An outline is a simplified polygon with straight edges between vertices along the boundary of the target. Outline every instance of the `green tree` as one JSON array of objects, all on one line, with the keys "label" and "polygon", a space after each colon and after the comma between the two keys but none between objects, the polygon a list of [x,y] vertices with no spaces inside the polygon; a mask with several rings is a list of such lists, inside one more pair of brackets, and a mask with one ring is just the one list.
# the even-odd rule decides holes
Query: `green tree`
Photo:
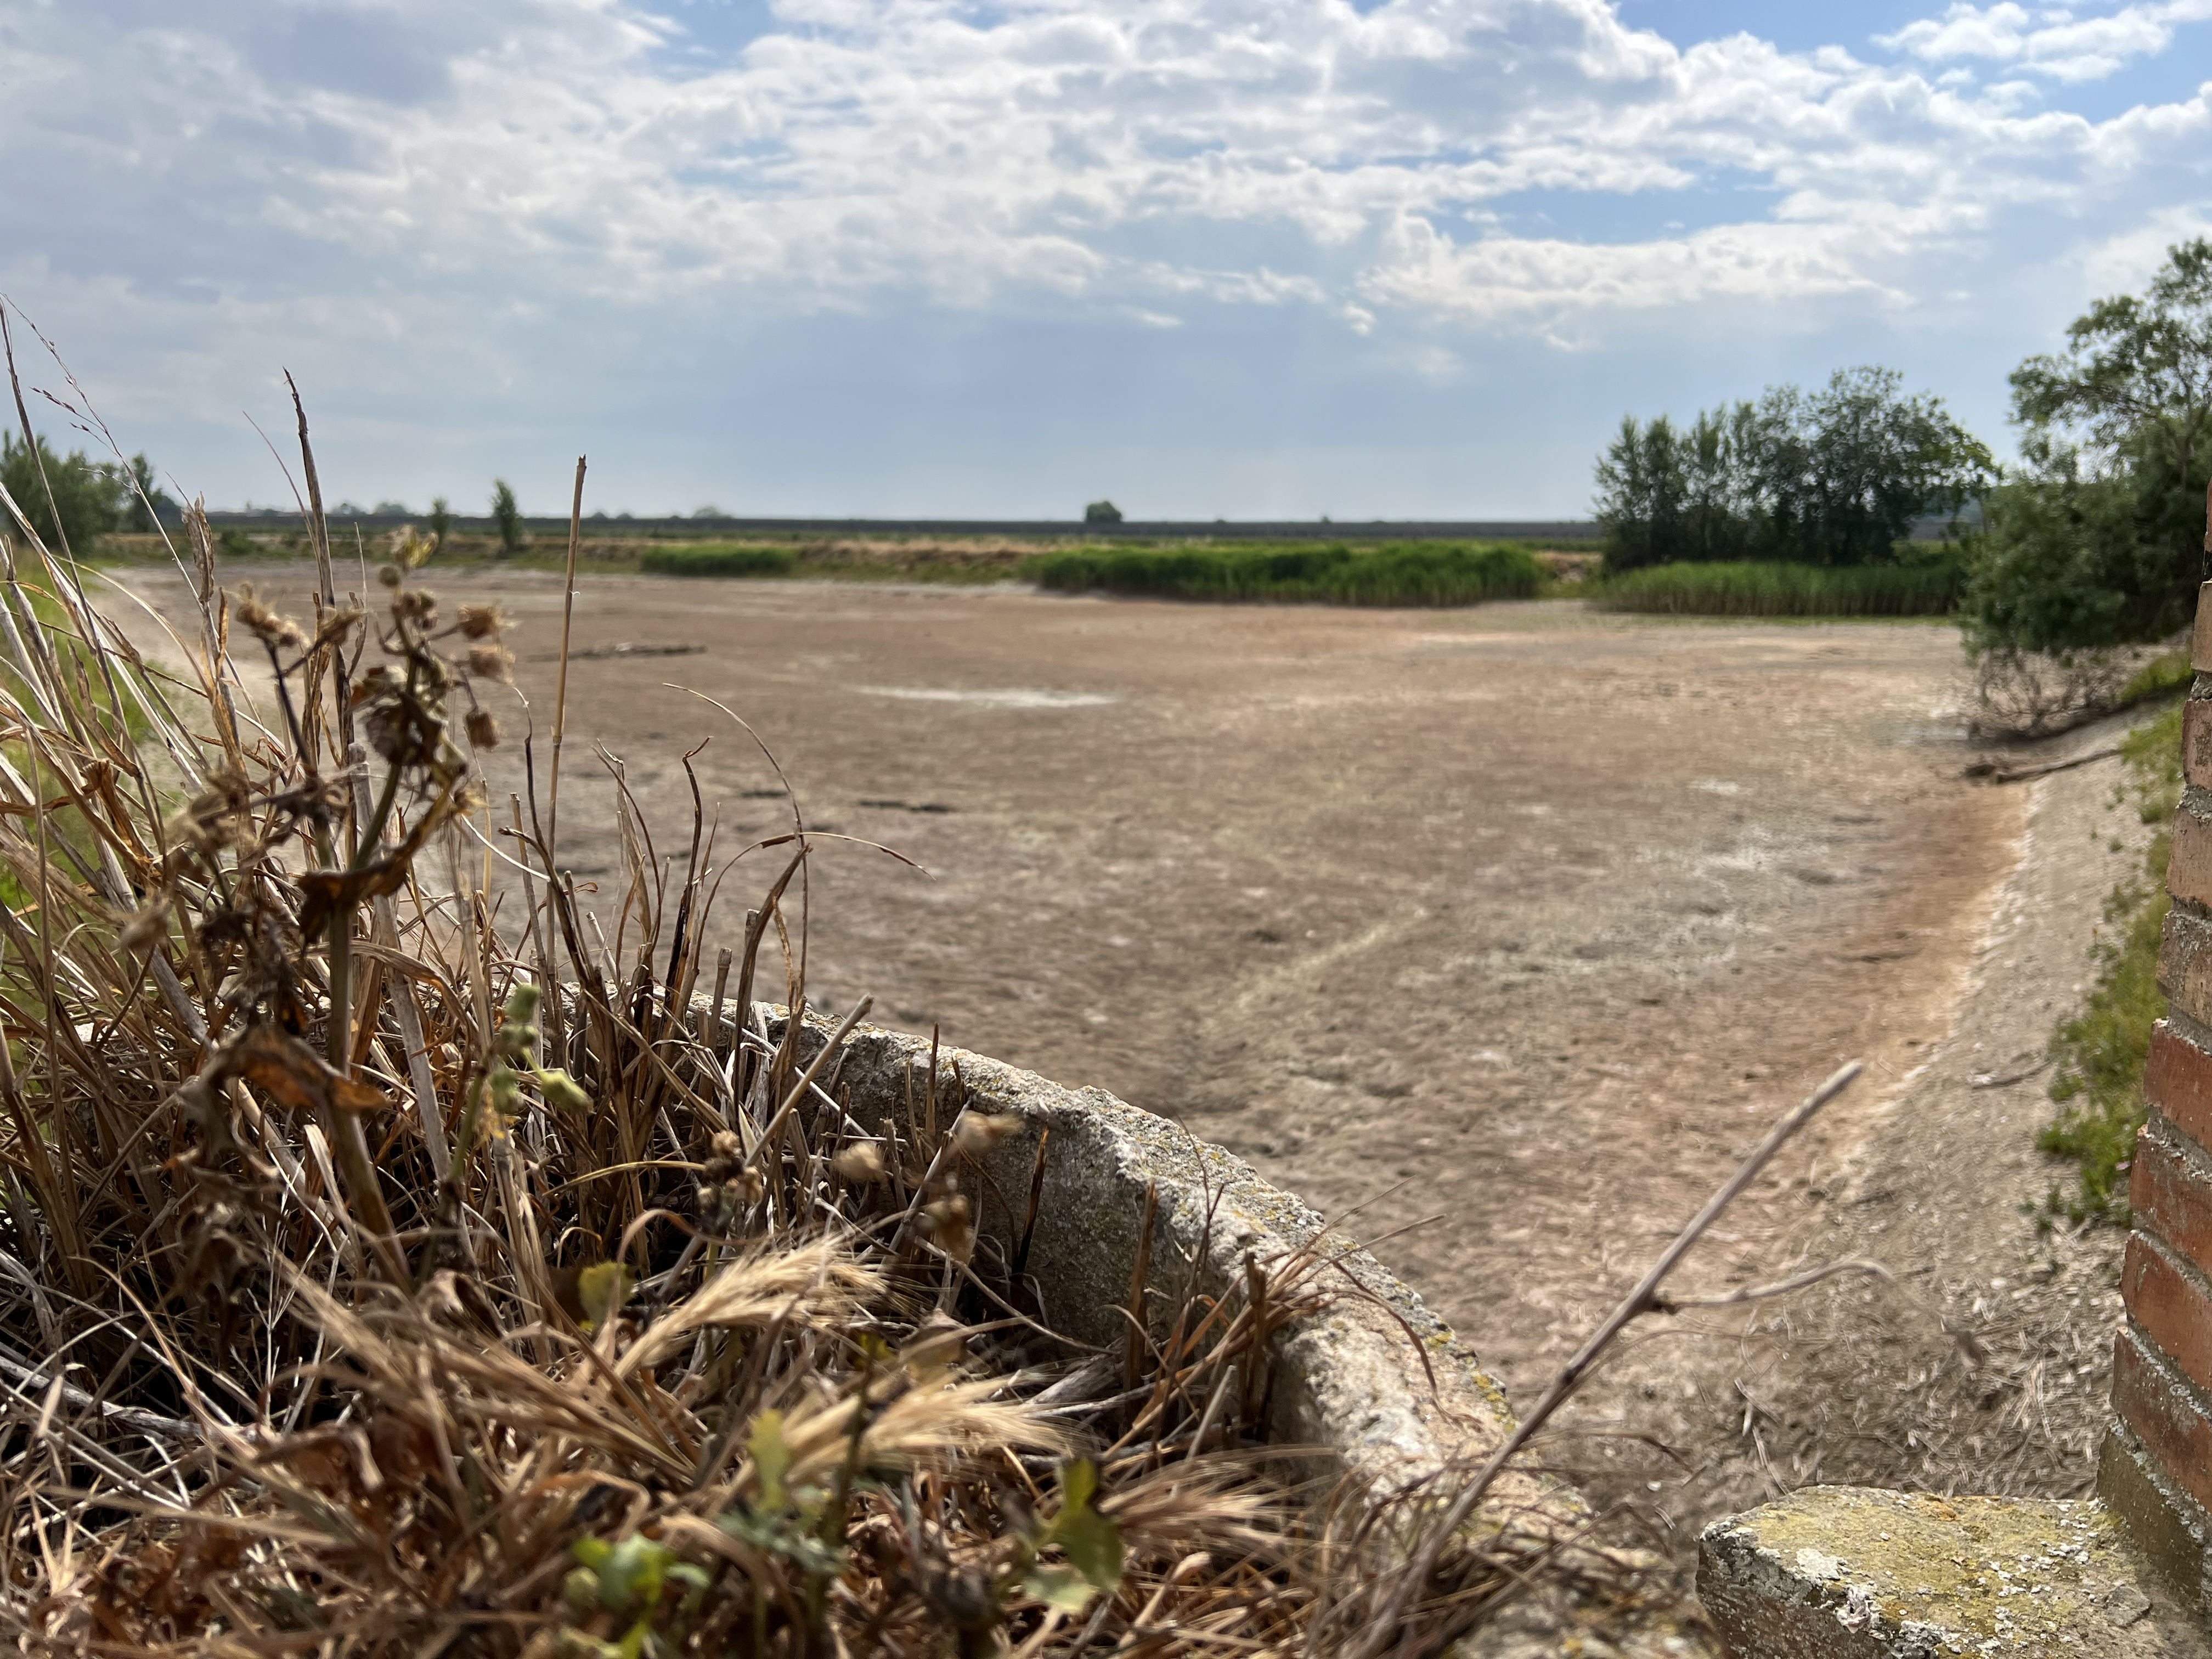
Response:
[{"label": "green tree", "polygon": [[495,520],[502,553],[511,555],[520,551],[525,542],[520,514],[514,489],[505,479],[495,479],[491,502],[491,515]]},{"label": "green tree", "polygon": [[[77,556],[89,556],[102,536],[116,529],[121,515],[120,468],[92,461],[80,450],[63,457],[40,435],[34,448],[0,431],[0,480],[48,549],[59,552],[64,548]],[[12,535],[21,529],[8,514],[0,532]]]},{"label": "green tree", "polygon": [[1606,568],[1617,571],[1675,560],[1686,556],[1684,520],[1688,488],[1682,445],[1670,419],[1663,415],[1640,424],[1632,415],[1625,416],[1615,437],[1598,462],[1596,474],[1599,493],[1596,517],[1606,535]]},{"label": "green tree", "polygon": [[161,523],[173,520],[181,512],[175,501],[161,489],[147,456],[143,452],[132,457],[120,496],[125,528],[134,533],[152,533]]},{"label": "green tree", "polygon": [[1101,500],[1086,505],[1084,514],[1084,522],[1093,524],[1118,524],[1123,520],[1123,513],[1109,500]]},{"label": "green tree", "polygon": [[447,498],[441,495],[432,498],[428,519],[433,552],[440,549],[450,531],[451,517]]},{"label": "green tree", "polygon": [[2143,295],[2100,298],[2068,327],[2068,352],[2029,358],[2011,376],[2014,420],[2022,429],[2023,466],[1990,496],[1988,534],[1977,556],[1967,598],[1968,644],[1976,651],[2069,652],[2159,638],[2186,623],[2204,564],[2208,472],[2212,472],[2212,240],[2200,238],[2173,246]]},{"label": "green tree", "polygon": [[1700,413],[1686,430],[1662,416],[1640,424],[1630,416],[1597,463],[1597,517],[1606,531],[1609,570],[1682,560],[1770,559],[1843,566],[1887,560],[1923,514],[1953,510],[1984,488],[1995,465],[1987,450],[1951,417],[1938,398],[1903,392],[1902,377],[1892,369],[1862,368],[1838,371],[1821,391],[1808,394],[1795,386],[1770,387],[1759,399]]}]

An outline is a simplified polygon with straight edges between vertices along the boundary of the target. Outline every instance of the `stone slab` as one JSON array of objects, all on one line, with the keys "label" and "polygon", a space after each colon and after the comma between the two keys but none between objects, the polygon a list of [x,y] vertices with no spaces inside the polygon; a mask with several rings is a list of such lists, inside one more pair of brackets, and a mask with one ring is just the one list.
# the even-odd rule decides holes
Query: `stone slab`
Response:
[{"label": "stone slab", "polygon": [[1698,1592],[1709,1617],[1735,1659],[2207,1659],[2212,1646],[2128,1544],[2118,1521],[2100,1502],[1978,1498],[1944,1498],[1867,1488],[1813,1487],[1711,1525],[1701,1537]]}]

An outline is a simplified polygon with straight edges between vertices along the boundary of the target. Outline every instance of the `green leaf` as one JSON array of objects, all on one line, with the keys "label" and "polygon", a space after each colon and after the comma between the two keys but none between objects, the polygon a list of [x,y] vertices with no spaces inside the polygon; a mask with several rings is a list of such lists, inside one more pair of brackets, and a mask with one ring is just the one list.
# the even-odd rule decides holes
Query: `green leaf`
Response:
[{"label": "green leaf", "polygon": [[1055,1523],[1056,1541],[1066,1553],[1072,1565],[1091,1585],[1103,1593],[1117,1589],[1121,1581],[1124,1552],[1117,1525],[1111,1518],[1088,1508],[1071,1518],[1064,1514]]},{"label": "green leaf", "polygon": [[1066,1568],[1036,1568],[1027,1576],[1023,1583],[1024,1592],[1044,1604],[1073,1616],[1083,1613],[1098,1592],[1079,1572]]},{"label": "green leaf", "polygon": [[809,1573],[832,1575],[842,1570],[843,1553],[828,1545],[817,1535],[794,1524],[789,1517],[778,1514],[763,1515],[742,1507],[720,1516],[717,1524],[732,1536],[764,1550],[785,1556]]},{"label": "green leaf", "polygon": [[586,1316],[582,1322],[586,1329],[595,1332],[619,1310],[632,1285],[629,1276],[619,1263],[604,1262],[582,1269],[578,1279],[578,1297]]},{"label": "green leaf", "polygon": [[599,1606],[600,1586],[598,1574],[589,1567],[580,1566],[570,1570],[564,1577],[562,1585],[564,1597],[578,1618],[586,1617]]},{"label": "green leaf", "polygon": [[748,1449],[754,1464],[758,1484],[757,1510],[767,1511],[782,1509],[787,1501],[782,1480],[791,1464],[791,1451],[782,1432],[783,1419],[781,1411],[763,1411],[755,1421],[749,1438]]},{"label": "green leaf", "polygon": [[1062,1516],[1080,1512],[1087,1507],[1097,1488],[1097,1473],[1095,1466],[1089,1459],[1082,1459],[1061,1467]]},{"label": "green leaf", "polygon": [[574,1540],[568,1548],[572,1557],[586,1567],[596,1571],[605,1565],[611,1553],[611,1547],[604,1540],[594,1536],[583,1536]]}]

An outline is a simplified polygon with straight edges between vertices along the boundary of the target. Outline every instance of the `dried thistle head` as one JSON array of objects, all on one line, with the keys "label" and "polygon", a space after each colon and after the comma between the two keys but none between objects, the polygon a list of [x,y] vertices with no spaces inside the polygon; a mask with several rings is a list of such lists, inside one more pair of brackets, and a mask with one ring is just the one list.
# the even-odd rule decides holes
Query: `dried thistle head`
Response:
[{"label": "dried thistle head", "polygon": [[506,628],[507,621],[497,605],[463,605],[459,611],[459,627],[465,638],[475,641],[495,637]]},{"label": "dried thistle head", "polygon": [[404,587],[396,593],[392,604],[393,614],[401,620],[424,629],[430,627],[435,617],[437,601],[435,595],[426,590]]},{"label": "dried thistle head", "polygon": [[435,549],[435,542],[420,535],[413,525],[408,525],[392,533],[387,540],[392,563],[402,569],[419,568]]},{"label": "dried thistle head", "polygon": [[956,1150],[963,1156],[978,1156],[1021,1128],[1024,1121],[1017,1114],[988,1115],[964,1110],[954,1127],[953,1138]]},{"label": "dried thistle head", "polygon": [[298,650],[305,647],[308,637],[297,622],[272,610],[257,595],[250,584],[241,585],[235,597],[235,615],[239,623],[269,646]]},{"label": "dried thistle head", "polygon": [[852,1142],[841,1150],[832,1159],[832,1169],[839,1178],[850,1184],[870,1184],[884,1180],[888,1170],[880,1144],[872,1139]]},{"label": "dried thistle head", "polygon": [[496,721],[489,711],[477,708],[471,710],[465,717],[465,726],[471,745],[476,750],[488,750],[496,747],[501,736]]},{"label": "dried thistle head", "polygon": [[137,912],[121,931],[119,941],[125,951],[134,955],[151,950],[167,935],[169,918],[160,895],[154,895],[149,902]]},{"label": "dried thistle head", "polygon": [[510,680],[514,654],[504,646],[493,641],[483,641],[471,647],[467,657],[467,670],[471,676],[505,683]]},{"label": "dried thistle head", "polygon": [[931,1242],[947,1256],[964,1264],[973,1254],[975,1235],[969,1201],[964,1195],[956,1193],[924,1206],[923,1215]]}]

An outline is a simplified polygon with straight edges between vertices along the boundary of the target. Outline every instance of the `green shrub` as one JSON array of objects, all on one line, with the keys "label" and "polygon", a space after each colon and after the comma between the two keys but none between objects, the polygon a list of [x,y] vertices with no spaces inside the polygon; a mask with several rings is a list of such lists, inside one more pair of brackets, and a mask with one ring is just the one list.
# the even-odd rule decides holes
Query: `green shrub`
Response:
[{"label": "green shrub", "polygon": [[2075,1220],[2093,1218],[2126,1224],[2128,1172],[2136,1133],[2146,1119],[2142,1083],[2152,1025],[2166,1012],[2166,1000],[2156,985],[2161,929],[2170,905],[2165,886],[2171,832],[2166,826],[2181,794],[2180,745],[2182,708],[2178,704],[2124,739],[2121,750],[2130,771],[2125,791],[2143,822],[2161,825],[2151,842],[2142,877],[2124,882],[2107,898],[2104,915],[2114,932],[2095,947],[2099,965],[2095,985],[2082,1012],[2058,1026],[2051,1046],[2058,1067],[2050,1093],[2062,1110],[2037,1139],[2040,1149],[2079,1161],[2078,1189],[2070,1196],[2053,1189],[2049,1207]]},{"label": "green shrub", "polygon": [[2188,686],[2195,678],[2189,651],[2177,648],[2152,659],[2137,670],[2115,696],[2113,708],[2122,708]]},{"label": "green shrub", "polygon": [[796,555],[787,548],[767,545],[719,544],[681,544],[664,547],[648,547],[639,555],[639,568],[643,572],[684,576],[718,577],[787,574],[795,565]]},{"label": "green shrub", "polygon": [[1947,615],[1954,608],[1964,581],[1961,567],[1954,558],[1946,557],[1923,563],[1833,567],[1774,562],[1673,563],[1641,568],[1602,580],[1591,596],[1593,604],[1607,610],[1657,614],[1750,617],[1891,617]]},{"label": "green shrub", "polygon": [[1231,549],[1201,547],[1081,550],[1046,556],[1034,568],[1041,586],[1060,592],[1097,591],[1216,601],[1302,602],[1404,606],[1447,606],[1535,595],[1542,580],[1540,567],[1523,548],[1479,544],[1405,543],[1358,550],[1341,544],[1293,548]]}]

